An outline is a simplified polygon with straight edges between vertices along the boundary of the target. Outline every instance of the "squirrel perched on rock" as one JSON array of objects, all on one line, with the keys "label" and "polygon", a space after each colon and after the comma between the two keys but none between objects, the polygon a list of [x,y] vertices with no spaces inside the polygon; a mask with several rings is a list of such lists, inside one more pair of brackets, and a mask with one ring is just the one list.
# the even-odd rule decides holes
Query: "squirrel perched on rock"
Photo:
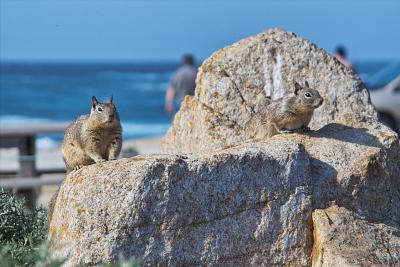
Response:
[{"label": "squirrel perched on rock", "polygon": [[107,103],[100,103],[94,95],[92,98],[92,106],[90,114],[83,115],[79,117],[66,129],[62,146],[62,150],[63,158],[67,168],[67,172],[78,169],[84,166],[109,160],[116,160],[121,150],[122,142],[122,129],[118,113],[112,99]]},{"label": "squirrel perched on rock", "polygon": [[[90,114],[83,115],[79,117],[71,124],[67,128],[64,135],[64,139],[62,145],[62,150],[63,158],[67,168],[67,173],[79,169],[84,166],[109,160],[116,160],[121,150],[122,142],[122,128],[120,122],[119,115],[113,102],[112,96],[109,103],[100,103],[94,95],[92,98],[92,106]],[[50,223],[53,213],[56,200],[59,193],[60,186],[49,203],[49,214],[48,223]],[[49,228],[49,224],[45,227]]]},{"label": "squirrel perched on rock", "polygon": [[268,105],[266,114],[257,130],[256,138],[260,138],[271,137],[279,133],[290,133],[299,130],[304,132],[309,130],[308,125],[312,117],[314,110],[322,105],[323,99],[317,90],[311,89],[307,81],[306,80],[304,88],[296,82],[294,84],[294,92],[283,96],[283,97],[272,102]]}]

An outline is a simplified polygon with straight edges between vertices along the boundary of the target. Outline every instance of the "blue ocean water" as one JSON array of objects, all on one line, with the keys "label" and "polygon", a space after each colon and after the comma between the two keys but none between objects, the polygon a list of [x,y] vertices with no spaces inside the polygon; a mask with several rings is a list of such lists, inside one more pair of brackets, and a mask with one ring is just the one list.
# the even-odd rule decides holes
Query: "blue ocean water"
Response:
[{"label": "blue ocean water", "polygon": [[377,61],[373,62],[369,61],[365,61],[363,62],[356,62],[354,65],[355,70],[369,90],[375,90],[381,88],[390,82],[397,77],[400,73],[400,61]]},{"label": "blue ocean water", "polygon": [[81,114],[89,113],[91,105],[91,98],[94,94],[99,100],[107,100],[112,96],[119,111],[124,131],[124,138],[140,137],[164,134],[170,125],[173,115],[164,113],[164,106],[165,92],[171,76],[179,65],[179,63],[66,63],[0,63],[0,125],[15,123],[27,123],[61,121],[71,121]]},{"label": "blue ocean water", "polygon": [[[97,96],[99,100],[106,100],[112,95],[119,111],[124,131],[124,138],[140,137],[164,134],[170,125],[173,115],[164,113],[164,106],[165,92],[172,74],[179,67],[179,63],[154,62],[150,63],[7,63],[1,62],[0,67],[0,125],[15,123],[27,123],[61,121],[71,121],[81,114],[89,113],[92,95]],[[383,85],[395,76],[400,74],[400,62],[356,62],[355,68],[369,88],[373,89]],[[61,140],[61,136],[54,136],[57,141]]]}]

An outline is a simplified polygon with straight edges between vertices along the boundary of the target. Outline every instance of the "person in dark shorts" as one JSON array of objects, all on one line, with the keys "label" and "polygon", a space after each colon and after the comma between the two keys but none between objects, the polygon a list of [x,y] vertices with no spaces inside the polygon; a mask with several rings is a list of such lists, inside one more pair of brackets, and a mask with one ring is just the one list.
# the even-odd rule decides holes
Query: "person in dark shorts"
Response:
[{"label": "person in dark shorts", "polygon": [[175,73],[171,80],[170,86],[168,88],[166,94],[166,103],[165,108],[168,113],[172,113],[175,109],[180,107],[179,106],[183,99],[187,95],[194,95],[195,85],[195,81],[197,73],[197,70],[194,66],[194,58],[191,54],[187,54],[183,56],[182,65]]}]

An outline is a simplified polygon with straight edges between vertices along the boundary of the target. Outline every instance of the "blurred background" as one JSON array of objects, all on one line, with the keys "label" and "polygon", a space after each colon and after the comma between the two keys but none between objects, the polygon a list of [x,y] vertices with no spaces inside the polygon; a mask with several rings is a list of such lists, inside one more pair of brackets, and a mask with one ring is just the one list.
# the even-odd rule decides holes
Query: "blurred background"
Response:
[{"label": "blurred background", "polygon": [[92,94],[105,101],[112,95],[119,111],[123,126],[125,143],[124,155],[158,152],[160,137],[166,132],[173,118],[174,112],[166,112],[166,92],[175,71],[180,67],[182,54],[191,53],[194,57],[196,66],[218,49],[270,28],[277,27],[293,32],[313,42],[341,60],[345,64],[354,69],[373,93],[372,100],[379,110],[381,119],[395,130],[400,120],[400,45],[400,1],[341,0],[329,1],[258,1],[212,0],[194,1],[173,0],[165,1],[102,1],[98,0],[73,1],[13,1],[0,0],[0,128],[2,149],[0,149],[0,173],[3,177],[20,176],[36,177],[43,174],[63,172],[64,167],[59,149],[63,126],[82,114],[89,113]]}]

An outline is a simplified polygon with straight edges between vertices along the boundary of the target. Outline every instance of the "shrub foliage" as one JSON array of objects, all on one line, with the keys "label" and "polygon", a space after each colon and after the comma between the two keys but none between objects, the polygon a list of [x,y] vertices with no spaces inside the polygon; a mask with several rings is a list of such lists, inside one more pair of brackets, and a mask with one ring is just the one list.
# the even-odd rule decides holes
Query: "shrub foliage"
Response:
[{"label": "shrub foliage", "polygon": [[[48,247],[50,245],[45,240],[45,236],[47,220],[47,213],[45,209],[41,208],[37,208],[30,212],[25,209],[25,201],[15,196],[2,188],[0,188],[0,267],[21,266],[50,267],[60,267],[66,260],[54,258],[50,255]],[[120,256],[116,263],[104,263],[99,265],[106,267],[136,267],[140,265],[136,259],[126,259]]]},{"label": "shrub foliage", "polygon": [[39,259],[41,254],[43,254],[40,250],[43,240],[44,242],[46,217],[47,217],[46,210],[42,208],[37,208],[30,212],[25,209],[25,201],[22,199],[15,196],[0,187],[0,266],[29,266],[34,264]]}]

